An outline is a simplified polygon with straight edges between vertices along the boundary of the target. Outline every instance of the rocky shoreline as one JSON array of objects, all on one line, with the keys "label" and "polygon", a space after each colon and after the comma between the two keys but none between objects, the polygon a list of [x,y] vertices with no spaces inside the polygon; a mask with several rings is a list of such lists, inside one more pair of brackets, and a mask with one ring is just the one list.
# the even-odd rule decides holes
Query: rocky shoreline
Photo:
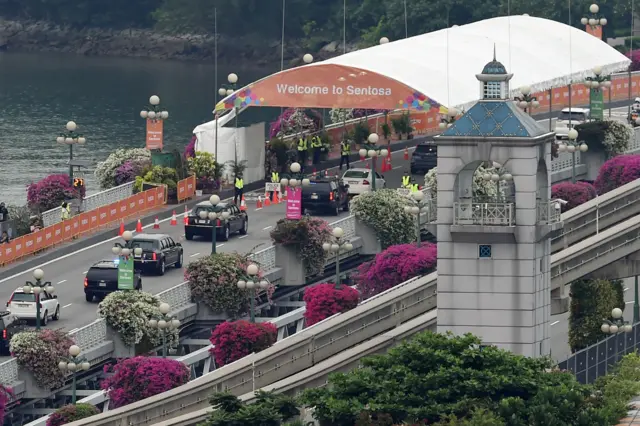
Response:
[{"label": "rocky shoreline", "polygon": [[[174,35],[161,34],[151,30],[137,29],[118,30],[101,28],[77,28],[63,27],[45,22],[19,22],[0,19],[0,51],[27,52],[48,52],[67,53],[91,56],[131,57],[209,62],[214,60],[215,48],[214,37],[210,35],[198,35],[194,34]],[[248,36],[232,38],[218,37],[218,56],[220,63],[246,64],[259,67],[272,65],[280,62],[280,41]],[[299,40],[286,40],[285,51],[285,66],[297,65],[301,63],[301,57],[306,53],[311,53],[318,59],[324,59],[334,56],[342,51],[342,43],[328,40],[318,52],[308,52],[303,49]],[[348,51],[354,50],[355,46],[348,46]]]}]

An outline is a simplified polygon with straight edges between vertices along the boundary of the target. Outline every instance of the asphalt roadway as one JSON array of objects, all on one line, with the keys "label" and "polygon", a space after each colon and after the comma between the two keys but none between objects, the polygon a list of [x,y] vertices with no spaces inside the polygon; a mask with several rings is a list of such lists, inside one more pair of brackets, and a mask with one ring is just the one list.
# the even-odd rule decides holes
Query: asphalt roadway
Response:
[{"label": "asphalt roadway", "polygon": [[[114,237],[97,242],[49,260],[45,260],[40,264],[27,264],[23,267],[17,267],[13,275],[0,279],[0,304],[8,301],[13,291],[32,278],[32,270],[39,267],[45,271],[45,279],[54,285],[62,308],[60,321],[51,321],[47,327],[72,331],[90,323],[97,318],[97,304],[86,302],[84,297],[83,284],[85,274],[92,264],[100,260],[112,258],[111,248],[118,237]],[[260,209],[256,208],[254,201],[248,204],[249,224],[249,233],[244,236],[234,235],[228,242],[218,242],[217,249],[222,252],[239,252],[258,251],[271,245],[269,233],[278,220],[285,216],[285,204],[274,205]],[[192,241],[184,240],[184,229],[180,213],[177,226],[170,226],[170,218],[161,219],[159,231],[152,229],[153,223],[146,224],[144,232],[167,233],[176,241],[181,243],[184,249],[185,264],[208,254],[211,249],[211,241],[197,239]],[[143,290],[155,294],[184,282],[183,271],[169,268],[164,276],[156,276],[144,275],[143,280]],[[568,314],[562,314],[552,318],[552,346],[555,359],[564,359],[569,354],[566,335]],[[392,152],[392,170],[383,174],[388,188],[399,188],[404,169],[409,167],[409,162],[403,159],[403,150]],[[340,217],[330,216],[324,217],[329,223],[348,215],[348,213],[341,213]],[[364,167],[364,162],[354,161],[351,167]],[[423,175],[414,175],[416,182],[423,183]],[[614,108],[615,113],[621,113],[627,108]],[[337,167],[329,169],[330,174],[337,173]],[[633,292],[627,292],[627,298],[633,297]],[[256,195],[263,190],[255,190]],[[549,114],[541,114],[541,118]],[[625,317],[630,313],[626,312]]]},{"label": "asphalt roadway", "polygon": [[[85,302],[83,287],[85,274],[92,264],[100,260],[114,258],[110,248],[120,238],[112,238],[102,242],[82,248],[72,253],[66,254],[37,266],[45,271],[45,280],[49,281],[55,286],[59,301],[62,307],[60,320],[49,322],[48,328],[61,328],[70,332],[97,319],[97,303]],[[285,203],[257,209],[255,201],[248,202],[249,230],[247,235],[233,235],[228,242],[218,242],[217,250],[221,252],[240,252],[259,251],[271,245],[269,233],[279,220],[285,216]],[[209,254],[211,250],[211,240],[197,238],[189,242],[184,238],[183,213],[178,217],[178,226],[170,226],[170,219],[163,219],[158,230],[152,228],[152,223],[145,226],[144,232],[169,234],[176,242],[183,244],[185,264]],[[184,282],[183,271],[169,268],[164,276],[143,275],[143,290],[155,294]],[[8,301],[13,291],[32,278],[32,267],[0,280],[0,304]],[[408,161],[403,161],[403,151],[392,153],[392,165],[394,169],[384,174],[388,188],[399,188],[404,167],[408,165]],[[321,216],[330,223],[350,215],[343,211],[339,216]],[[352,167],[365,167],[361,162],[352,163]],[[420,183],[422,176],[415,176]],[[334,173],[338,170],[334,168],[330,172]]]}]

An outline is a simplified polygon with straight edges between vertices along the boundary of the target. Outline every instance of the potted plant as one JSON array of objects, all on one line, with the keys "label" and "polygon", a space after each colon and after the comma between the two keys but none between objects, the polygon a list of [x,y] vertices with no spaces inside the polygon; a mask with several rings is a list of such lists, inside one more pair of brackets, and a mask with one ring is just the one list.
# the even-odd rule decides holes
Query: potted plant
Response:
[{"label": "potted plant", "polygon": [[169,203],[177,203],[177,187],[178,175],[175,169],[167,167],[158,166],[154,166],[142,176],[137,176],[135,182],[134,186],[137,191],[143,191],[143,183],[166,185],[167,189],[167,199]]}]

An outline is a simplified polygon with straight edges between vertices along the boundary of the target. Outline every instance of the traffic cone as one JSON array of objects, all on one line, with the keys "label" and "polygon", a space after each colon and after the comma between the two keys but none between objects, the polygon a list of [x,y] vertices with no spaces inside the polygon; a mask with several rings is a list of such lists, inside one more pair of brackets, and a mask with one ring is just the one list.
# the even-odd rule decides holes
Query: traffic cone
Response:
[{"label": "traffic cone", "polygon": [[135,230],[137,233],[141,233],[143,231],[141,221],[142,220],[138,219]]},{"label": "traffic cone", "polygon": [[159,221],[157,216],[155,219],[155,221],[153,227],[153,229],[160,229],[160,226]]},{"label": "traffic cone", "polygon": [[409,160],[409,154],[408,147],[405,147],[404,152],[404,160]]},{"label": "traffic cone", "polygon": [[391,151],[392,150],[388,149],[387,162],[387,171],[393,170],[392,169],[392,158]]},{"label": "traffic cone", "polygon": [[269,193],[265,193],[265,197],[263,205],[264,207],[272,205],[271,204],[271,202]]},{"label": "traffic cone", "polygon": [[260,195],[257,200],[256,207],[258,209],[263,207],[262,197]]},{"label": "traffic cone", "polygon": [[240,209],[242,211],[246,211],[247,209],[246,203],[244,195],[242,195]]},{"label": "traffic cone", "polygon": [[172,213],[172,217],[170,223],[171,226],[177,226],[177,220],[175,210]]},{"label": "traffic cone", "polygon": [[280,202],[279,195],[278,197],[278,193],[276,190],[274,193],[274,199],[273,204],[279,204]]},{"label": "traffic cone", "polygon": [[184,225],[188,225],[188,212],[189,214],[186,204],[185,206],[185,210],[183,220]]},{"label": "traffic cone", "polygon": [[125,228],[124,223],[122,220],[120,225],[119,232],[119,236],[122,236],[125,231]]}]

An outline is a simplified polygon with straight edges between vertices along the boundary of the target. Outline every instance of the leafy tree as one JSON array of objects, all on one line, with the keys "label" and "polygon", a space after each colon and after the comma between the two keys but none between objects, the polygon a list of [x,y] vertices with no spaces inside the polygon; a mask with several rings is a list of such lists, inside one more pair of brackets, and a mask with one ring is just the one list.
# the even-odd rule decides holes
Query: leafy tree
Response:
[{"label": "leafy tree", "polygon": [[579,280],[571,283],[571,298],[569,324],[569,345],[573,351],[578,351],[595,343],[602,338],[601,326],[604,319],[610,319],[612,309],[616,308],[625,309],[622,280],[595,280]]},{"label": "leafy tree", "polygon": [[[387,354],[368,357],[362,360],[362,367],[347,373],[337,373],[330,376],[328,386],[316,389],[306,389],[300,401],[314,408],[314,416],[322,426],[354,426],[359,415],[366,410],[375,415],[386,414],[392,417],[394,424],[421,421],[431,424],[456,417],[469,420],[469,425],[500,426],[499,419],[510,426],[600,426],[615,423],[626,411],[624,398],[630,398],[635,393],[626,393],[621,399],[608,401],[594,396],[592,388],[579,384],[571,373],[548,370],[551,364],[547,359],[523,357],[495,347],[481,346],[481,340],[473,335],[456,336],[426,332],[417,335],[411,340],[391,349]],[[486,414],[480,415],[478,410],[485,410],[495,415],[494,420]],[[477,422],[470,422],[477,415]]]},{"label": "leafy tree", "polygon": [[211,396],[210,403],[214,409],[202,426],[280,426],[283,422],[298,416],[300,413],[293,398],[268,392],[257,391],[255,404],[245,405],[236,397],[229,393],[218,393]]}]

